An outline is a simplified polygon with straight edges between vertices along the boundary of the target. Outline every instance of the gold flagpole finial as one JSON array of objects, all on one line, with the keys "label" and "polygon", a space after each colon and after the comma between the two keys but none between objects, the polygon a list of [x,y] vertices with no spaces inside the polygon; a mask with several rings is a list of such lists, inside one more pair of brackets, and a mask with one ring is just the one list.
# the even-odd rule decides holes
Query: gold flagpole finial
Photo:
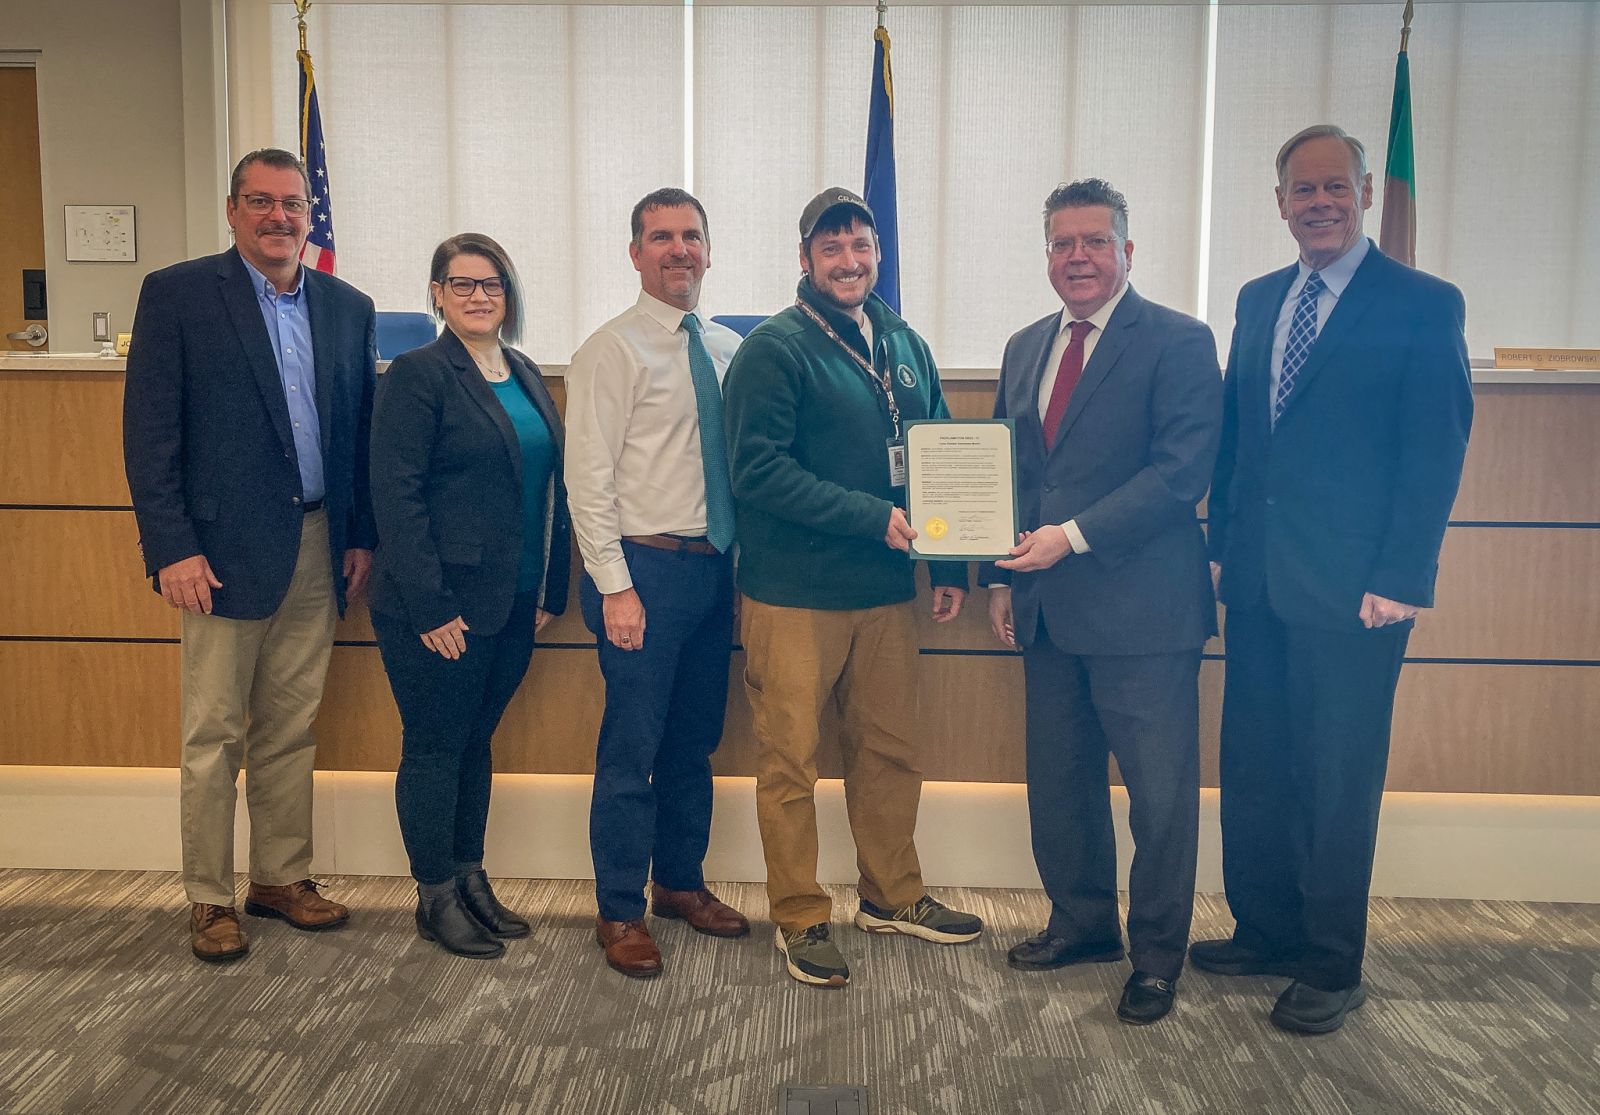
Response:
[{"label": "gold flagpole finial", "polygon": [[307,50],[306,24],[305,23],[306,13],[311,4],[311,0],[294,0],[296,11],[296,17],[299,35],[299,51],[304,54]]},{"label": "gold flagpole finial", "polygon": [[888,8],[886,0],[878,0],[876,5],[877,21],[877,26],[882,29],[885,25],[885,19]]},{"label": "gold flagpole finial", "polygon": [[1414,0],[1407,0],[1404,12],[1400,51],[1403,53],[1407,52],[1409,36],[1414,15]]}]

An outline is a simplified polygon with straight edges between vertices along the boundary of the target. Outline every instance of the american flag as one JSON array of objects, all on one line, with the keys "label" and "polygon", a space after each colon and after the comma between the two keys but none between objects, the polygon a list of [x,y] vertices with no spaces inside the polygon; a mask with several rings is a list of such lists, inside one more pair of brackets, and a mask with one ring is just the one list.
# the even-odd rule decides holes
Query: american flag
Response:
[{"label": "american flag", "polygon": [[309,233],[301,254],[303,265],[331,274],[335,272],[335,247],[325,146],[310,54],[302,49],[297,55],[300,65],[300,155],[307,168],[312,187]]}]

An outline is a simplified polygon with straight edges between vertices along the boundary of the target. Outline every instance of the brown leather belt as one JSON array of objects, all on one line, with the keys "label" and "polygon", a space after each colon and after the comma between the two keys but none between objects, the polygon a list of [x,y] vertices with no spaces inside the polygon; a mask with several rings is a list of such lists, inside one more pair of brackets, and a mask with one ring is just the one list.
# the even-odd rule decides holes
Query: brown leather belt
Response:
[{"label": "brown leather belt", "polygon": [[623,536],[622,541],[657,549],[670,551],[709,555],[718,553],[715,547],[708,541],[703,538],[689,538],[666,534],[656,534],[643,536]]}]

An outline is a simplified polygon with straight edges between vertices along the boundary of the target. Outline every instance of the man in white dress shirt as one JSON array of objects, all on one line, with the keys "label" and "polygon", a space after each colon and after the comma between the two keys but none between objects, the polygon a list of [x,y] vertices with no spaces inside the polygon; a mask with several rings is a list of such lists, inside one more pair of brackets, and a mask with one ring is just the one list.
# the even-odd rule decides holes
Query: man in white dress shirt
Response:
[{"label": "man in white dress shirt", "polygon": [[651,908],[658,917],[684,918],[698,932],[730,938],[748,933],[748,920],[706,890],[702,873],[712,811],[711,755],[721,740],[727,695],[734,603],[731,556],[734,522],[722,413],[721,381],[740,340],[736,333],[701,316],[696,305],[711,255],[705,213],[699,201],[679,188],[650,192],[632,209],[630,254],[643,288],[636,304],[598,329],[575,354],[569,369],[565,469],[572,519],[585,567],[579,596],[586,624],[595,635],[607,696],[598,741],[590,830],[598,906],[597,937],[612,968],[632,977],[659,975],[662,957],[644,922],[646,880],[651,879]]}]

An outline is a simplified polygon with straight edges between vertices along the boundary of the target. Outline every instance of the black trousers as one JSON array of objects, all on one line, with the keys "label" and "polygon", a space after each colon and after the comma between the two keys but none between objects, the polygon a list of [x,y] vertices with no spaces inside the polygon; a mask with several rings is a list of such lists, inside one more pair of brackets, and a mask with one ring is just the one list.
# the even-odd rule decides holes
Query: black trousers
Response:
[{"label": "black trousers", "polygon": [[1078,945],[1118,945],[1122,939],[1117,904],[1115,837],[1110,806],[1108,755],[1115,755],[1130,799],[1130,827],[1136,849],[1131,867],[1128,931],[1130,957],[1135,969],[1173,980],[1181,973],[1192,918],[1198,837],[1198,676],[1201,648],[1176,653],[1122,656],[1087,656],[1064,653],[1051,642],[1041,617],[1038,633],[1024,652],[1026,687],[1026,766],[1033,851],[1052,910],[1047,931]]},{"label": "black trousers", "polygon": [[1359,983],[1366,936],[1368,895],[1389,747],[1394,695],[1412,624],[1339,632],[1285,624],[1264,601],[1252,608],[1229,608],[1226,620],[1227,665],[1221,732],[1221,811],[1225,889],[1236,924],[1234,939],[1243,947],[1295,963],[1302,981],[1324,990],[1339,990]]},{"label": "black trousers", "polygon": [[534,646],[535,593],[518,595],[504,627],[492,636],[466,632],[466,653],[452,661],[427,648],[407,620],[375,612],[371,618],[403,726],[402,755],[396,781],[397,813],[413,876],[419,883],[438,884],[453,878],[457,864],[482,861],[492,779],[491,736],[526,672]]}]

